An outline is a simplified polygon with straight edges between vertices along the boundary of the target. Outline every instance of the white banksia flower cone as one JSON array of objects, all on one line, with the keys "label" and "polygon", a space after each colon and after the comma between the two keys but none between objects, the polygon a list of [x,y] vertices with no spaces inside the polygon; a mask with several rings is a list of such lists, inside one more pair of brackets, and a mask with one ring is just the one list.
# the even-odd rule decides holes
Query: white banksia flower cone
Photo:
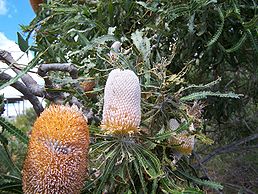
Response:
[{"label": "white banksia flower cone", "polygon": [[107,132],[105,133],[128,134],[133,133],[138,131],[141,120],[141,110],[140,106],[141,94],[140,86],[138,78],[134,72],[130,70],[124,70],[116,69],[111,71],[108,77],[105,87],[104,93],[104,97],[103,118],[101,128]]}]

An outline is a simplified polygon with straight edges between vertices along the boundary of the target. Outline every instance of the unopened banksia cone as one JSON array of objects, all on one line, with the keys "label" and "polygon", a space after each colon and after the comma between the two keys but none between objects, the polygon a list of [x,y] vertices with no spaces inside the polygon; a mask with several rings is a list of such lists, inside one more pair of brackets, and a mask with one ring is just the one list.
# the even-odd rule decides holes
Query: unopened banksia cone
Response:
[{"label": "unopened banksia cone", "polygon": [[87,165],[89,141],[89,134],[87,122],[82,113],[77,107],[73,106],[72,107],[60,105],[52,105],[43,112],[34,124],[30,138],[28,150],[23,169],[23,176],[22,180],[23,184],[23,192],[26,194],[57,194],[79,194],[84,184],[87,173]]},{"label": "unopened banksia cone", "polygon": [[[183,131],[177,134],[176,134],[170,138],[169,142],[174,145],[179,145],[175,147],[175,150],[181,154],[190,155],[192,152],[194,148],[195,140],[195,136],[188,133],[190,132],[187,131]],[[176,130],[180,125],[176,119],[171,119],[170,122],[170,127],[172,130]],[[194,129],[194,127],[192,123],[189,128],[189,131],[193,131]]]},{"label": "unopened banksia cone", "polygon": [[192,153],[194,147],[195,139],[193,135],[189,135],[188,133],[183,133],[183,132],[179,134],[177,134],[177,136],[172,137],[170,141],[172,143],[175,145],[180,145],[176,147],[175,148],[179,153],[183,154],[188,155]]},{"label": "unopened banksia cone", "polygon": [[105,87],[104,93],[104,97],[103,118],[101,127],[107,133],[124,134],[128,134],[133,133],[138,131],[141,119],[141,111],[140,106],[141,94],[139,80],[135,73],[130,70],[124,70],[116,69],[111,71],[108,77]]}]

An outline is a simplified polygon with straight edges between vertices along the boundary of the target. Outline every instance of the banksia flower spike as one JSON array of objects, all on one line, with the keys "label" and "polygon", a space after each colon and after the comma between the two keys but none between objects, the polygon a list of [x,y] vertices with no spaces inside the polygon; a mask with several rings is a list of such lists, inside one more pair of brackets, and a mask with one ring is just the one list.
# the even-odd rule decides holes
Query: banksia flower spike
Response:
[{"label": "banksia flower spike", "polygon": [[192,153],[194,147],[195,139],[193,135],[188,135],[190,134],[184,133],[183,132],[181,133],[176,136],[172,138],[171,142],[176,145],[181,145],[175,148],[178,152],[182,154],[189,155]]},{"label": "banksia flower spike", "polygon": [[26,194],[34,194],[38,193],[51,194],[79,194],[84,184],[87,172],[88,147],[89,145],[89,134],[87,122],[82,113],[77,107],[73,106],[72,107],[60,105],[53,105],[43,111],[39,118],[38,118],[34,124],[30,138],[28,150],[23,169],[23,176],[22,180],[23,184],[23,192]]},{"label": "banksia flower spike", "polygon": [[104,97],[103,118],[101,127],[107,133],[124,134],[128,134],[133,133],[138,131],[141,119],[141,111],[140,106],[141,94],[139,80],[135,73],[130,70],[124,70],[116,69],[111,71],[108,77],[105,87],[104,93]]},{"label": "banksia flower spike", "polygon": [[[194,135],[189,134],[189,132],[187,131],[182,131],[182,132],[177,134],[174,136],[169,140],[171,144],[176,145],[180,145],[175,147],[175,150],[181,154],[190,155],[194,149],[195,139]],[[176,130],[179,126],[178,120],[172,119],[170,121],[170,127],[172,130]],[[193,124],[191,124],[189,130],[192,131],[194,130],[194,128]]]}]

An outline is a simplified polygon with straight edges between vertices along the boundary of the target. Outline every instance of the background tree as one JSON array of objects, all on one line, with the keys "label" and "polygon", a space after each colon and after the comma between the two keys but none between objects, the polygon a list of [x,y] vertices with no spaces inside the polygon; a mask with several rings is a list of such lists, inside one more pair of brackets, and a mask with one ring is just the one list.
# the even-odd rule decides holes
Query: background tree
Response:
[{"label": "background tree", "polygon": [[[23,26],[23,30],[30,36],[35,33],[35,45],[29,47],[26,41],[19,37],[20,47],[25,51],[29,49],[35,51],[35,59],[23,69],[19,68],[7,53],[2,51],[0,57],[18,73],[14,79],[2,73],[0,78],[6,82],[1,87],[12,84],[16,88],[24,89],[38,115],[44,109],[34,96],[40,96],[56,103],[74,103],[83,108],[90,121],[93,144],[92,160],[101,154],[101,150],[108,150],[101,164],[97,164],[91,168],[89,180],[86,182],[84,192],[98,192],[102,190],[113,193],[159,193],[193,192],[200,193],[208,186],[220,192],[221,186],[204,180],[213,178],[223,182],[224,192],[234,192],[240,190],[254,194],[257,190],[257,184],[251,181],[257,179],[257,165],[254,161],[257,145],[257,77],[258,73],[257,6],[256,1],[210,1],[206,0],[178,1],[96,1],[56,0],[43,4],[37,15],[29,26]],[[131,69],[139,76],[142,90],[142,132],[134,140],[140,151],[131,159],[132,152],[123,150],[117,152],[110,152],[111,141],[120,145],[120,138],[107,138],[99,129],[103,103],[103,89],[109,72],[114,68]],[[185,131],[194,134],[199,141],[206,144],[198,143],[192,157],[177,158],[176,144],[171,143],[171,136],[176,136],[172,124],[173,118],[181,122],[176,134]],[[38,66],[38,72],[45,80],[45,87],[41,88],[29,78],[27,73],[33,66]],[[252,180],[231,178],[237,173],[243,173],[243,177],[252,174]],[[117,51],[112,45],[117,40],[123,44]],[[95,87],[85,93],[83,87],[87,83]],[[225,172],[213,170],[217,165],[228,171],[226,177]],[[192,123],[195,129],[193,133],[188,130]],[[126,152],[124,158],[120,158],[119,152]],[[15,181],[4,176],[6,182]],[[18,78],[22,79],[23,83],[17,82]],[[213,146],[207,146],[213,141]],[[233,153],[225,156],[224,153]],[[102,145],[106,141],[106,147]],[[129,187],[125,186],[129,181]],[[224,166],[225,161],[229,164]]]}]

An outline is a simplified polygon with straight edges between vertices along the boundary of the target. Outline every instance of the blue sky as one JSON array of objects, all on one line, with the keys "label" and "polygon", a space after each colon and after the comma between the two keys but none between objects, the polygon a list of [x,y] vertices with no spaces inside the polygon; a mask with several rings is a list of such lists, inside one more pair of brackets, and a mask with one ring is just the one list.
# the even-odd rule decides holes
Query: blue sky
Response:
[{"label": "blue sky", "polygon": [[[32,21],[35,16],[33,10],[30,5],[30,0],[0,0],[0,48],[7,51],[11,53],[12,57],[20,64],[24,64],[24,65],[28,64],[31,59],[32,61],[33,55],[30,51],[28,55],[21,51],[16,43],[17,41],[17,32],[23,33],[20,27],[20,24],[24,25],[28,25]],[[10,86],[0,90],[0,94],[4,94],[5,98],[18,97],[23,95],[20,92]],[[20,105],[16,103],[14,104],[8,105],[8,111],[3,112],[5,116],[13,116],[17,115],[17,111]],[[0,61],[0,72],[4,71],[10,75],[15,77],[15,73],[11,71],[7,65]],[[40,84],[44,84],[43,80],[36,75],[35,74],[31,74],[36,81]],[[33,106],[27,101],[25,101],[25,108]],[[7,104],[5,108],[7,110]]]},{"label": "blue sky", "polygon": [[31,22],[35,15],[30,5],[30,4],[29,0],[0,0],[0,32],[1,32],[10,40],[17,42],[17,32],[22,32],[20,26],[19,27],[20,24],[27,25]]}]

